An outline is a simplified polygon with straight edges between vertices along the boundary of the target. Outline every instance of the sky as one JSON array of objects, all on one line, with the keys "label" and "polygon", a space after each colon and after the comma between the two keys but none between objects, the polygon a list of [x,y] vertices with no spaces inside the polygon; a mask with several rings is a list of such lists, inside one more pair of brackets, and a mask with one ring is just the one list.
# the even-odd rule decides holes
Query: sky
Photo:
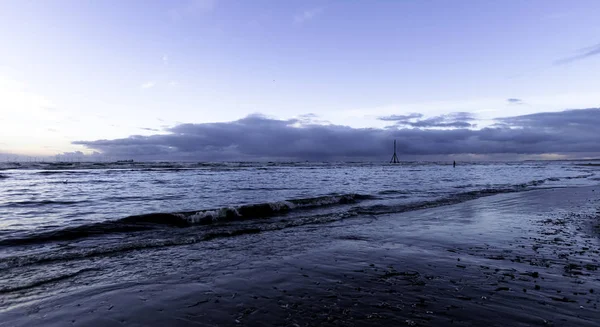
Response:
[{"label": "sky", "polygon": [[97,159],[176,160],[287,160],[382,159],[390,155],[391,139],[398,139],[400,158],[565,158],[592,157],[600,155],[600,127],[600,91],[600,25],[597,20],[600,1],[545,1],[310,0],[300,1],[184,0],[170,1],[0,0],[0,154],[42,157],[77,155]]}]

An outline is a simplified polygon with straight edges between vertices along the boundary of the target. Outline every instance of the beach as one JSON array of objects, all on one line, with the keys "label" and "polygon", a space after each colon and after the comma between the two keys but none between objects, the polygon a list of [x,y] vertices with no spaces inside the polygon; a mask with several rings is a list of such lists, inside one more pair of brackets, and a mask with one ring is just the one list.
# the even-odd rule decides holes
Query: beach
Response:
[{"label": "beach", "polygon": [[269,327],[364,326],[600,327],[600,91],[600,44],[598,38],[599,1],[392,1],[288,1],[170,0],[38,1],[0,0],[2,50],[0,60],[0,327],[259,326]]},{"label": "beach", "polygon": [[[456,204],[408,212],[347,219],[215,240],[198,251],[199,243],[169,247],[153,252],[153,259],[169,268],[154,277],[120,282],[116,271],[113,279],[106,275],[101,283],[94,283],[82,277],[80,285],[61,292],[60,281],[48,285],[52,292],[43,299],[14,306],[2,313],[2,326],[112,326],[116,325],[233,326],[368,326],[391,325],[426,326],[596,326],[600,318],[600,266],[600,187],[592,187],[561,188],[492,195]],[[110,266],[111,258],[102,263]]]}]

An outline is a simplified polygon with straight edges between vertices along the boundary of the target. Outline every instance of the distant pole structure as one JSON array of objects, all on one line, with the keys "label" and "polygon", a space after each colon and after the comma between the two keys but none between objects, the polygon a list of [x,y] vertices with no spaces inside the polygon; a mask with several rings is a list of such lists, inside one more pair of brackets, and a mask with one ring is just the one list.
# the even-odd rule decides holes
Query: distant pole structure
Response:
[{"label": "distant pole structure", "polygon": [[400,163],[400,161],[398,159],[396,152],[396,140],[394,140],[394,150],[392,158],[390,162],[391,163],[395,163],[393,164]]}]

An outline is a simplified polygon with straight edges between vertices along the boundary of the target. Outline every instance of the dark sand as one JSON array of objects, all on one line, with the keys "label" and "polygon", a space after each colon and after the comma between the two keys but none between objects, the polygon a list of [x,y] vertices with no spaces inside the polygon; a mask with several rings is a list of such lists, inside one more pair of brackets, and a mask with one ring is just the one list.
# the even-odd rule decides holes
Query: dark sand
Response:
[{"label": "dark sand", "polygon": [[351,219],[326,225],[315,225],[242,236],[237,240],[216,240],[211,260],[191,254],[195,248],[206,244],[174,247],[154,257],[174,267],[172,273],[150,279],[124,283],[109,279],[11,309],[0,313],[2,326],[112,326],[116,325],[227,326],[381,326],[600,326],[600,320],[600,237],[600,188],[581,188],[545,190],[491,196],[459,204],[394,215]]}]

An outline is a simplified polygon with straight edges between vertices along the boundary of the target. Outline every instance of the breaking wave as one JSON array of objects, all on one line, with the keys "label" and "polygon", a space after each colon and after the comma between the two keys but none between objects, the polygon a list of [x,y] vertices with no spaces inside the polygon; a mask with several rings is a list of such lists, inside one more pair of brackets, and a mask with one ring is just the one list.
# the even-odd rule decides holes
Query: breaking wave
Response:
[{"label": "breaking wave", "polygon": [[15,245],[23,245],[51,241],[65,241],[99,235],[112,233],[135,232],[166,227],[182,228],[197,225],[206,225],[241,220],[263,219],[288,213],[293,210],[300,210],[355,203],[359,201],[374,198],[368,195],[354,194],[345,194],[299,199],[294,199],[268,203],[247,205],[189,212],[167,213],[155,213],[125,217],[117,220],[90,224],[34,234],[25,237],[0,240],[0,246]]}]

